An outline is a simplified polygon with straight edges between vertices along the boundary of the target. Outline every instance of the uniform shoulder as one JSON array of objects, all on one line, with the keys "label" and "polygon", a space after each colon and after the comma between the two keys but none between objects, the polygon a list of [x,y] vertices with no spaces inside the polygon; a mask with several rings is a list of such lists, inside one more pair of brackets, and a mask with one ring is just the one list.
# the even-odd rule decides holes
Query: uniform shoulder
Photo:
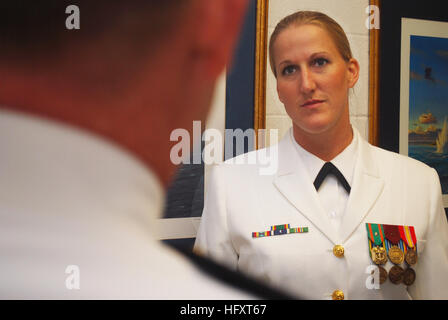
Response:
[{"label": "uniform shoulder", "polygon": [[251,151],[237,156],[211,166],[211,172],[215,173],[211,175],[228,176],[237,177],[240,181],[242,177],[251,178],[255,178],[261,176],[273,176],[278,167],[278,150],[275,146]]},{"label": "uniform shoulder", "polygon": [[223,165],[228,166],[230,166],[238,164],[249,164],[249,160],[255,159],[257,158],[257,154],[261,151],[259,150],[253,150],[251,151],[250,151],[228,159],[223,162]]},{"label": "uniform shoulder", "polygon": [[266,165],[266,161],[268,161],[270,157],[276,156],[278,152],[278,145],[274,145],[269,147],[251,151],[248,152],[229,159],[223,162],[223,166],[246,165],[253,165],[257,166],[262,165]]},{"label": "uniform shoulder", "polygon": [[433,168],[422,162],[413,158],[391,151],[374,146],[370,145],[374,153],[374,157],[378,159],[380,164],[384,166],[388,166],[393,167],[399,166],[404,169],[414,172],[421,172],[425,174],[428,174],[433,171]]}]

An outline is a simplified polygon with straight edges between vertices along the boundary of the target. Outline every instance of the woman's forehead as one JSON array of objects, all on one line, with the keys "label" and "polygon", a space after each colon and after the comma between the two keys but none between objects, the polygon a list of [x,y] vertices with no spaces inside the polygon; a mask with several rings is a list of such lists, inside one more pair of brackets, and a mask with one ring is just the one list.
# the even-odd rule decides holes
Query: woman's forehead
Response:
[{"label": "woman's forehead", "polygon": [[295,53],[312,54],[316,52],[321,52],[326,51],[329,53],[334,53],[338,51],[331,37],[326,30],[318,26],[310,24],[306,24],[308,25],[292,26],[288,27],[279,34],[274,46],[274,54],[280,58],[283,55],[290,53]]}]

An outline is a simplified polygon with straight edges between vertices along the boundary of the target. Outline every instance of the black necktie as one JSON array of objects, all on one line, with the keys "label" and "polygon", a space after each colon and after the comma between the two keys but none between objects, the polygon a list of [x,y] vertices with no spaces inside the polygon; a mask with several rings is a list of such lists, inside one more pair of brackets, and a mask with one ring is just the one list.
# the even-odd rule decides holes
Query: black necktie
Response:
[{"label": "black necktie", "polygon": [[351,189],[351,188],[347,181],[341,172],[330,162],[326,162],[318,174],[314,182],[314,185],[317,191],[328,174],[333,174],[338,180],[349,194]]}]

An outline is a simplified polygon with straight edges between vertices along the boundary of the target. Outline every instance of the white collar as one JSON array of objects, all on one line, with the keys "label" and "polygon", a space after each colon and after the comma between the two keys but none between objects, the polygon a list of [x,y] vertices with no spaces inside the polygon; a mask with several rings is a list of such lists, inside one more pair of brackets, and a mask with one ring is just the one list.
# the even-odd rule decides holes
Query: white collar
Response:
[{"label": "white collar", "polygon": [[[359,139],[357,130],[353,130],[353,138],[349,145],[340,153],[334,158],[331,161],[341,172],[344,176],[351,187],[352,185],[355,165],[358,152],[358,139]],[[313,154],[304,149],[295,139],[293,134],[293,130],[291,127],[289,134],[295,148],[304,164],[307,170],[312,183],[321,169],[325,162],[325,161],[319,158]]]}]

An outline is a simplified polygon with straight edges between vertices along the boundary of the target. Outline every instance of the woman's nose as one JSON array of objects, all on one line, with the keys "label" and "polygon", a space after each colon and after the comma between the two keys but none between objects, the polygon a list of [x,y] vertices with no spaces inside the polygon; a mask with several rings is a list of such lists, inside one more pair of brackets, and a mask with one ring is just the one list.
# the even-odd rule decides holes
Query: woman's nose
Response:
[{"label": "woman's nose", "polygon": [[301,77],[300,90],[304,93],[308,93],[314,91],[316,88],[316,84],[313,77],[312,73],[306,68],[302,68],[301,71]]}]

